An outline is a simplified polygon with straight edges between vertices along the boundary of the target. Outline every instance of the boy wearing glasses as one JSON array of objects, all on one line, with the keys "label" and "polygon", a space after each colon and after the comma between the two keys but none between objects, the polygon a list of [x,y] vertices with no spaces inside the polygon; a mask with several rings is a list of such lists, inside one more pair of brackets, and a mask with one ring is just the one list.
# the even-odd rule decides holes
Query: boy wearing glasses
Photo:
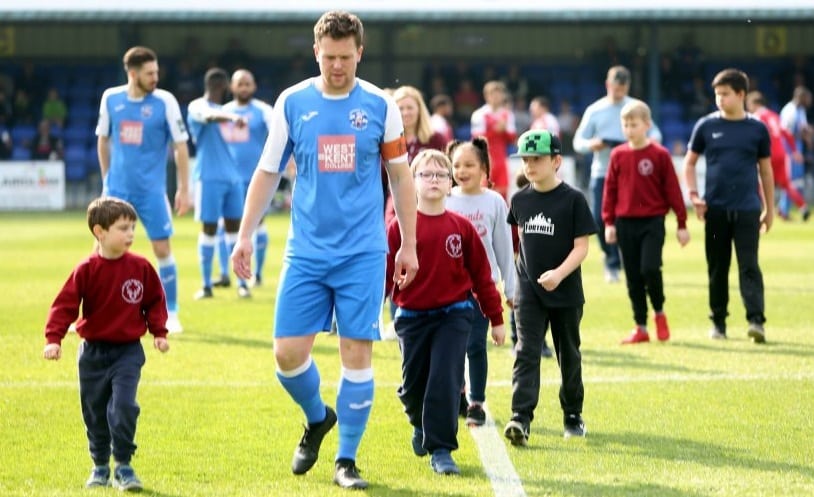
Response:
[{"label": "boy wearing glasses", "polygon": [[412,448],[417,457],[431,454],[430,466],[438,474],[460,474],[459,469],[449,453],[458,448],[457,435],[459,406],[467,344],[475,310],[469,297],[474,291],[482,311],[491,320],[493,341],[499,345],[504,341],[502,302],[491,275],[491,267],[479,235],[470,221],[462,216],[446,209],[445,202],[452,186],[452,166],[446,155],[438,150],[425,149],[414,158],[411,168],[416,179],[418,206],[416,234],[418,259],[421,269],[409,286],[392,283],[395,264],[395,255],[402,242],[397,220],[388,226],[387,290],[397,307],[394,324],[402,355],[402,382],[398,394],[413,429]]}]

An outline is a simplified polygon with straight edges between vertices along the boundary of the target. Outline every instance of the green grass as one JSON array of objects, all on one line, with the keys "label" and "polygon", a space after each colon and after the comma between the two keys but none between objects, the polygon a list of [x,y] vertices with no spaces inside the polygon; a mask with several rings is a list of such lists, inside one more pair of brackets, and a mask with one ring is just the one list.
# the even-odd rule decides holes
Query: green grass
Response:
[{"label": "green grass", "polygon": [[[768,345],[756,346],[746,339],[744,314],[733,268],[728,342],[709,341],[702,225],[692,220],[693,240],[684,250],[670,237],[665,248],[666,306],[674,336],[669,343],[621,347],[618,342],[633,327],[625,287],[602,282],[599,251],[594,241],[583,271],[587,302],[582,330],[588,438],[563,441],[558,400],[558,370],[554,361],[543,362],[541,398],[528,449],[506,448],[528,496],[791,496],[814,494],[814,463],[810,462],[814,426],[814,262],[814,230],[811,225],[780,223],[762,240],[761,260],[766,286]],[[331,483],[336,434],[327,436],[320,461],[308,475],[296,477],[289,472],[291,454],[301,435],[301,414],[276,381],[270,341],[276,279],[288,218],[269,218],[272,242],[264,287],[255,290],[252,301],[238,301],[234,289],[217,291],[213,301],[197,302],[190,298],[199,285],[195,223],[189,218],[177,220],[173,248],[180,267],[181,316],[186,332],[170,338],[171,350],[165,356],[150,348],[140,387],[139,449],[133,463],[152,497],[227,496],[347,495]],[[42,360],[43,327],[51,300],[77,261],[91,249],[92,240],[81,213],[2,213],[0,219],[0,458],[0,496],[80,496],[110,494],[113,490],[84,490],[83,485],[91,466],[78,403],[75,357],[78,340],[74,334],[65,338],[63,359],[56,363]],[[464,427],[459,431],[460,450],[454,454],[464,473],[460,478],[437,476],[409,450],[410,429],[395,394],[400,379],[400,360],[396,342],[375,345],[376,401],[358,462],[371,486],[368,496],[494,496],[474,441]],[[507,348],[490,348],[489,408],[500,431],[509,414],[511,359]],[[335,337],[319,336],[313,353],[322,373],[324,397],[332,405],[339,371]],[[149,245],[140,229],[134,250],[149,256]]]}]

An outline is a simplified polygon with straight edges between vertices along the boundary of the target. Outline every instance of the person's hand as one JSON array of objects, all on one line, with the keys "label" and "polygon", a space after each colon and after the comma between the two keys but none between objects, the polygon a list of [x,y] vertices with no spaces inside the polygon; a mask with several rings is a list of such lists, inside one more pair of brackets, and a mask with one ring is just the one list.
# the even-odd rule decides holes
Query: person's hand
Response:
[{"label": "person's hand", "polygon": [[556,289],[560,283],[562,279],[555,270],[548,270],[539,277],[537,281],[544,289],[548,291],[552,291]]},{"label": "person's hand", "polygon": [[768,233],[772,226],[774,217],[772,208],[768,208],[764,210],[761,216],[760,233]]},{"label": "person's hand", "polygon": [[189,209],[189,194],[188,190],[178,188],[176,192],[174,200],[174,207],[178,216],[184,216]]},{"label": "person's hand", "polygon": [[676,233],[677,239],[681,247],[685,246],[689,243],[690,239],[690,235],[689,231],[685,228],[681,229],[678,229]]},{"label": "person's hand", "polygon": [[593,151],[595,152],[604,149],[606,146],[602,139],[598,137],[595,137],[589,141],[589,148]]},{"label": "person's hand", "polygon": [[705,219],[705,215],[707,210],[707,205],[705,200],[696,195],[691,196],[691,201],[694,207],[696,214],[697,218],[702,221],[706,220]]},{"label": "person's hand", "polygon": [[605,229],[604,237],[607,244],[617,244],[617,235],[615,226],[611,225],[607,225]]},{"label": "person's hand", "polygon": [[61,344],[50,343],[45,346],[43,354],[44,358],[48,360],[59,360],[61,357]]},{"label": "person's hand", "polygon": [[166,338],[164,337],[155,337],[153,343],[154,341],[154,347],[160,351],[160,352],[165,353],[169,350],[169,344]]},{"label": "person's hand", "polygon": [[504,344],[505,340],[505,326],[503,324],[495,326],[492,326],[491,334],[494,345],[500,346]]},{"label": "person's hand", "polygon": [[239,238],[232,252],[231,257],[233,269],[234,273],[241,279],[248,280],[252,278],[251,264],[251,260],[253,249],[251,239]]},{"label": "person's hand", "polygon": [[507,299],[506,302],[506,307],[511,310],[515,309],[514,308],[514,303],[513,299]]},{"label": "person's hand", "polygon": [[393,281],[398,287],[400,291],[410,285],[414,279],[419,268],[415,246],[403,246],[396,253],[393,277]]}]

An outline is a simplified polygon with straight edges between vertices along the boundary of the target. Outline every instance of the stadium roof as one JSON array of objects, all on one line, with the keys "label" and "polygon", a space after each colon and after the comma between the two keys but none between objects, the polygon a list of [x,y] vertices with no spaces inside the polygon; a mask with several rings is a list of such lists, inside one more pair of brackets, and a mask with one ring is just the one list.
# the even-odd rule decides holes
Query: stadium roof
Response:
[{"label": "stadium roof", "polygon": [[814,2],[810,0],[615,0],[572,0],[568,2],[532,0],[348,0],[341,2],[318,0],[242,0],[235,2],[220,0],[140,0],[125,3],[107,0],[23,0],[0,5],[0,17],[5,21],[194,21],[219,22],[272,22],[313,21],[324,11],[340,8],[359,14],[364,20],[408,22],[458,21],[475,22],[560,21],[692,20],[719,21],[814,21]]}]

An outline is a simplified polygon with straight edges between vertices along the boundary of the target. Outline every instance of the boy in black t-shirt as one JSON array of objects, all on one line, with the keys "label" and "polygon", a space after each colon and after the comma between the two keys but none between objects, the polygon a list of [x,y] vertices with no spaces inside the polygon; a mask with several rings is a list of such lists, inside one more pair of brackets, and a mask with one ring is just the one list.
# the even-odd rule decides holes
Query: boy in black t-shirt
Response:
[{"label": "boy in black t-shirt", "polygon": [[520,239],[520,250],[517,266],[518,281],[514,308],[518,339],[512,377],[512,416],[503,432],[513,445],[527,445],[531,423],[539,399],[540,377],[540,354],[547,326],[551,325],[552,339],[561,371],[562,382],[559,396],[564,415],[564,437],[583,436],[587,433],[581,416],[584,394],[582,378],[579,328],[584,302],[580,265],[587,255],[590,235],[596,233],[596,226],[583,194],[562,182],[556,173],[562,162],[560,140],[546,130],[529,130],[518,139],[518,155],[523,161],[523,173],[531,183],[512,197],[508,218],[509,223],[517,226]]},{"label": "boy in black t-shirt", "polygon": [[[765,343],[765,320],[764,283],[758,259],[759,235],[761,230],[768,231],[772,226],[774,203],[774,184],[771,163],[770,138],[766,125],[744,110],[745,95],[748,89],[748,76],[738,69],[725,69],[716,75],[712,82],[718,110],[698,120],[692,132],[684,162],[685,181],[698,218],[705,222],[705,249],[708,272],[710,317],[713,323],[709,336],[714,339],[725,339],[729,288],[729,270],[734,246],[738,263],[739,285],[748,323],[747,335],[756,343]],[[705,191],[702,199],[697,190],[696,163],[702,153],[706,159]]]}]

